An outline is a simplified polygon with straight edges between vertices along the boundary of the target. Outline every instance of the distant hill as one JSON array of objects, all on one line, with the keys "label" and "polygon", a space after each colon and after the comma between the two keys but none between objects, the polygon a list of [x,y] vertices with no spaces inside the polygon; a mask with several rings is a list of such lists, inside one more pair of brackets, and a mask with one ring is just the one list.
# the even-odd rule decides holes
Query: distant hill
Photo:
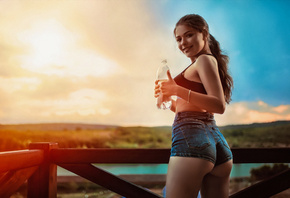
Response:
[{"label": "distant hill", "polygon": [[[114,125],[95,124],[73,123],[39,123],[37,124],[0,124],[0,130],[26,131],[48,131],[77,130],[85,130],[104,129],[108,129],[120,127],[122,126]],[[280,121],[261,123],[244,124],[236,125],[228,125],[219,127],[221,130],[236,129],[257,128],[264,127],[271,127],[285,125],[289,125],[290,121]],[[157,126],[155,127],[147,127],[150,128],[166,128],[168,129],[172,127],[170,126]],[[134,126],[132,127],[126,127],[129,128],[134,128],[138,126]],[[141,127],[148,128],[145,126],[139,126]]]},{"label": "distant hill", "polygon": [[231,148],[232,147],[264,147],[262,148],[269,147],[267,148],[274,147],[290,147],[290,121],[275,121],[277,122],[261,123],[256,123],[245,125],[235,125],[220,127],[221,131],[226,138]]},{"label": "distant hill", "polygon": [[290,123],[290,121],[284,120],[282,121],[276,121],[272,122],[258,123],[247,124],[233,125],[229,125],[218,127],[222,130],[231,129],[238,129],[253,128],[268,127],[272,127],[284,125],[289,125]]},{"label": "distant hill", "polygon": [[115,128],[119,126],[115,125],[111,125],[93,124],[71,123],[40,123],[38,124],[15,124],[1,125],[0,123],[0,130],[4,130],[23,131],[57,131],[70,130],[68,131],[75,130],[93,130],[102,129]]}]

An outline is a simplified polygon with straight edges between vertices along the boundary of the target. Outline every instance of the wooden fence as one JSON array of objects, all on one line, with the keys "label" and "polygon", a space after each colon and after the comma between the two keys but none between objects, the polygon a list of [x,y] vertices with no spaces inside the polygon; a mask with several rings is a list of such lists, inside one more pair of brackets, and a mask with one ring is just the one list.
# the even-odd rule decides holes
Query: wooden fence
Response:
[{"label": "wooden fence", "polygon": [[[142,187],[127,181],[106,171],[92,165],[93,163],[118,164],[165,164],[169,162],[170,149],[70,149],[58,148],[57,143],[31,143],[28,150],[24,150],[4,152],[0,152],[0,197],[3,198],[9,197],[14,192],[28,179],[28,189],[27,198],[57,198],[57,166],[60,166],[90,181],[128,198],[158,198],[162,197]],[[290,163],[290,148],[236,148],[232,150],[234,157],[234,163]],[[230,198],[242,198],[249,197],[264,198],[269,197],[287,189],[290,187],[290,168],[272,177],[262,181],[236,193],[230,196]]]}]

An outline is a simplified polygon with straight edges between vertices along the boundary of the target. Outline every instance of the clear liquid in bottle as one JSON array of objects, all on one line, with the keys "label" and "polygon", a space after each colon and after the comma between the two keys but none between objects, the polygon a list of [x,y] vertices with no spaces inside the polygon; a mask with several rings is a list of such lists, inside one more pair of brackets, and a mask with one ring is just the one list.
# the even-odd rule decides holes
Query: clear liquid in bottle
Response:
[{"label": "clear liquid in bottle", "polygon": [[[169,96],[165,96],[162,94],[160,94],[157,99],[157,108],[160,109],[167,110],[165,109],[170,109],[172,105],[171,97]],[[162,64],[158,69],[157,73],[157,77],[158,83],[160,83],[168,80],[167,72],[169,69],[169,68],[166,63],[168,62],[165,59],[163,62],[162,60]]]}]

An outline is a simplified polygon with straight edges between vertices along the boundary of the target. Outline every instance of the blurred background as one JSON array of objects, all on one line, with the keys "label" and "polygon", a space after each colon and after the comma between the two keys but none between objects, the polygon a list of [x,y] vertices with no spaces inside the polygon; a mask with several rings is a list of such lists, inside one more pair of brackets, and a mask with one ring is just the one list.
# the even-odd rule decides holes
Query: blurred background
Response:
[{"label": "blurred background", "polygon": [[[166,58],[173,77],[190,65],[190,61],[178,50],[173,33],[176,22],[184,15],[194,13],[203,16],[209,25],[210,32],[219,41],[224,52],[230,59],[229,69],[234,81],[234,87],[232,101],[223,115],[216,115],[217,122],[232,148],[243,147],[289,147],[290,143],[289,131],[290,125],[290,71],[289,67],[290,57],[290,37],[289,14],[290,1],[280,0],[233,0],[198,0],[194,1],[164,0],[57,0],[42,1],[30,0],[0,0],[0,117],[1,151],[27,148],[30,142],[48,141],[59,142],[59,147],[68,148],[169,148],[171,141],[171,124],[175,115],[171,112],[157,109],[153,91],[157,68],[161,65]],[[81,184],[68,180],[66,176],[75,176],[59,167],[58,173],[64,182],[59,184],[60,197],[119,197],[110,192],[83,181]],[[231,193],[245,187],[259,180],[260,170],[254,170],[262,166],[262,175],[266,175],[273,170],[284,170],[288,165],[265,164],[256,164],[252,166],[235,166],[232,174]],[[166,174],[167,166],[147,167],[142,165],[134,167],[109,166],[103,167],[117,175],[132,174]],[[24,197],[25,186],[13,197]],[[155,189],[160,193],[165,183],[160,182]],[[95,193],[88,193],[92,188]],[[67,192],[76,192],[68,195]]]}]

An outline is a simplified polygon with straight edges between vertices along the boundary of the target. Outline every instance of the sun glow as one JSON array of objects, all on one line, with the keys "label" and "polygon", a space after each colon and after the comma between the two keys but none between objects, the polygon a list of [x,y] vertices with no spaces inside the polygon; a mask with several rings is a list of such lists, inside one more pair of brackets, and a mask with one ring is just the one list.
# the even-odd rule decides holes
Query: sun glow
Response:
[{"label": "sun glow", "polygon": [[50,19],[52,20],[44,21],[34,24],[31,29],[26,30],[20,34],[20,39],[23,43],[27,45],[30,50],[28,55],[24,57],[24,62],[22,66],[26,69],[33,70],[31,71],[47,69],[52,66],[58,66],[63,64],[63,58],[68,47],[70,42],[74,40],[72,35],[62,24],[55,20]]},{"label": "sun glow", "polygon": [[103,57],[95,51],[88,49],[82,47],[84,46],[79,46],[78,40],[82,39],[80,35],[67,29],[63,24],[56,20],[50,20],[45,21],[43,19],[40,23],[36,23],[31,26],[31,28],[26,30],[20,34],[19,39],[28,48],[27,53],[21,57],[22,67],[27,70],[48,75],[56,75],[65,76],[69,75],[82,77],[90,75],[97,76],[101,76],[115,73],[118,69],[118,66],[115,62]]},{"label": "sun glow", "polygon": [[55,31],[48,31],[42,33],[36,34],[36,37],[31,40],[31,44],[33,48],[34,65],[36,65],[40,67],[44,66],[48,64],[57,64],[58,60],[61,55],[61,53],[64,49],[63,40],[62,35]]}]

